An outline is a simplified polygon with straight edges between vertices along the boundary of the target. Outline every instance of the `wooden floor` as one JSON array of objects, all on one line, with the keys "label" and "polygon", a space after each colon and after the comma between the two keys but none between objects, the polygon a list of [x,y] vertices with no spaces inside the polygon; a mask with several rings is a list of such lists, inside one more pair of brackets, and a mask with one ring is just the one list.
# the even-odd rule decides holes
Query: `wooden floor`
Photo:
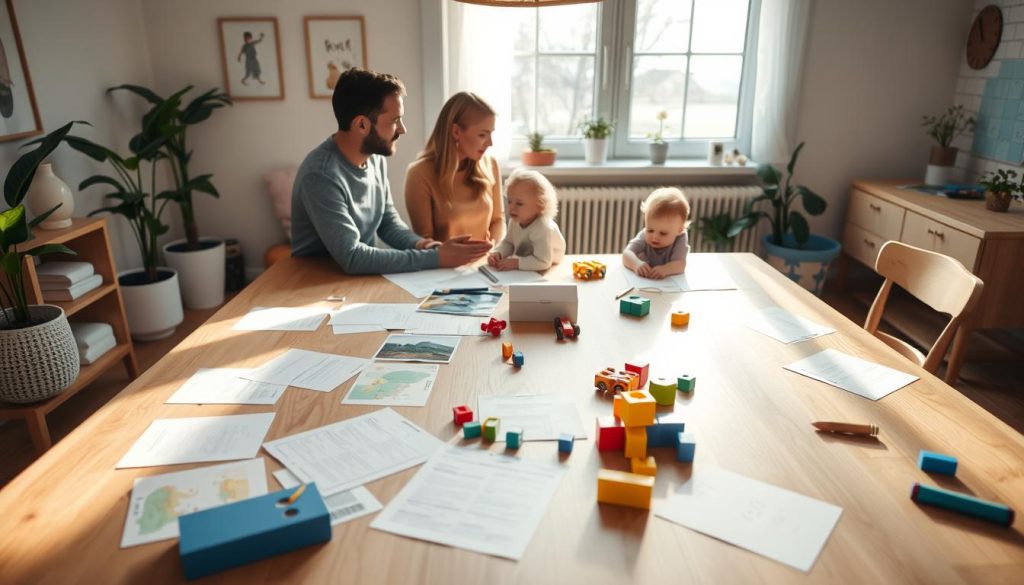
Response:
[{"label": "wooden floor", "polygon": [[[996,332],[974,341],[956,387],[965,395],[1024,435],[1024,332]],[[52,438],[56,443],[127,385],[128,379],[123,369],[115,368],[102,376],[98,381],[53,412],[48,418]],[[922,346],[937,337],[943,318],[907,296],[895,292],[886,315],[915,341],[920,339]],[[0,426],[0,485],[4,485],[32,462],[35,456],[27,430],[21,421],[9,421]],[[837,291],[833,285],[826,288],[824,300],[856,323],[863,325],[869,303],[881,282],[875,274],[855,275],[845,291]],[[198,311],[186,309],[184,321],[170,338],[154,342],[135,344],[140,371],[145,371],[212,315],[217,309]],[[896,332],[890,324],[884,330]]]}]

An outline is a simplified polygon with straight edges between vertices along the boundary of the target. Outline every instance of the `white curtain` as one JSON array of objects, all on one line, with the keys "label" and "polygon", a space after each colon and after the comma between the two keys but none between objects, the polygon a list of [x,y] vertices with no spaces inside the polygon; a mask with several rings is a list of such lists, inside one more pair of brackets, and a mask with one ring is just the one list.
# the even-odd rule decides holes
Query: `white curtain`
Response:
[{"label": "white curtain", "polygon": [[[512,100],[513,46],[512,27],[503,22],[502,13],[511,10],[523,10],[523,8],[500,8],[467,4],[446,0],[446,11],[447,43],[446,47],[447,73],[444,86],[445,94],[444,100],[460,91],[468,91],[479,95],[497,111],[496,130],[493,136],[494,144],[488,153],[503,163],[508,160],[511,146],[511,114]],[[437,113],[428,124],[428,133],[432,130]]]},{"label": "white curtain", "polygon": [[751,156],[758,162],[775,163],[786,162],[797,143],[796,129],[799,97],[807,33],[810,17],[811,0],[762,0],[758,36],[757,59],[757,73],[753,113]]}]

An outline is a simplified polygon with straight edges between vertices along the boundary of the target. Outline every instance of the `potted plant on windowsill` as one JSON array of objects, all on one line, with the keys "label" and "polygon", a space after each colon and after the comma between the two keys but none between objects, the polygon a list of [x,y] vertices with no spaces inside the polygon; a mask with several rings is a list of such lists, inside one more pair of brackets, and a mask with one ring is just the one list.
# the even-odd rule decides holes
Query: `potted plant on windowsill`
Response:
[{"label": "potted plant on windowsill", "polygon": [[[792,185],[793,175],[798,156],[804,145],[800,143],[794,151],[787,167],[787,177],[782,185],[782,172],[768,164],[759,165],[758,174],[763,184],[763,193],[749,201],[745,207],[745,213],[729,228],[728,235],[733,238],[743,230],[756,224],[762,219],[768,219],[772,232],[764,237],[763,243],[768,263],[814,294],[819,295],[830,263],[839,254],[841,247],[839,242],[830,238],[810,234],[808,220],[798,211],[791,208],[799,200],[807,213],[814,216],[821,215],[827,207],[827,201],[803,185]],[[768,201],[772,207],[771,213],[761,210],[755,210],[754,206],[761,201]]]},{"label": "potted plant on windowsill", "polygon": [[149,115],[170,104],[167,124],[156,130],[165,141],[161,151],[170,165],[175,188],[157,194],[156,199],[173,201],[179,207],[186,238],[170,242],[163,246],[164,257],[168,265],[178,272],[185,305],[193,309],[205,309],[218,306],[223,303],[225,287],[225,242],[224,238],[206,237],[200,238],[195,216],[193,192],[201,192],[216,198],[220,195],[211,182],[212,174],[191,176],[188,168],[194,152],[188,149],[186,140],[188,128],[209,118],[215,110],[232,104],[229,97],[215,88],[207,91],[183,106],[182,97],[194,88],[189,86],[165,98],[144,87],[124,84],[107,91],[127,90],[145,99],[152,105]]},{"label": "potted plant on windowsill", "polygon": [[978,180],[979,184],[986,188],[985,199],[986,209],[997,212],[1007,212],[1012,200],[1021,198],[1024,191],[1024,179],[1018,184],[1017,179],[1017,174],[1015,170],[997,169],[988,176]]},{"label": "potted plant on windowsill", "polygon": [[543,144],[544,136],[538,132],[533,132],[526,135],[529,145],[529,149],[522,152],[522,164],[528,166],[550,166],[554,164],[557,153],[554,149],[544,148]]},{"label": "potted plant on windowsill", "polygon": [[669,145],[663,140],[664,122],[668,116],[667,111],[658,111],[656,118],[659,123],[659,128],[657,132],[648,134],[648,138],[652,140],[649,146],[650,161],[654,165],[662,165],[666,162]]},{"label": "potted plant on windowsill", "polygon": [[945,185],[953,180],[952,174],[958,152],[957,148],[951,146],[952,141],[966,132],[973,131],[975,124],[975,119],[967,114],[961,104],[950,107],[946,112],[937,116],[922,116],[922,126],[927,128],[927,134],[936,140],[937,144],[932,147],[924,183],[931,185]]},{"label": "potted plant on windowsill", "polygon": [[73,126],[73,121],[39,140],[37,148],[23,155],[11,166],[4,183],[4,198],[9,209],[0,212],[0,339],[0,401],[16,403],[29,403],[44,400],[63,392],[78,376],[80,370],[78,349],[63,309],[55,305],[28,305],[24,271],[26,257],[37,257],[51,253],[76,254],[62,244],[48,244],[24,250],[19,246],[31,241],[31,230],[49,217],[60,205],[54,206],[28,222],[23,202],[40,164],[61,142]]},{"label": "potted plant on windowsill", "polygon": [[585,159],[587,164],[594,165],[599,165],[605,163],[607,156],[607,143],[614,127],[614,124],[600,117],[595,119],[587,119],[581,122],[579,126],[584,138],[585,148]]}]

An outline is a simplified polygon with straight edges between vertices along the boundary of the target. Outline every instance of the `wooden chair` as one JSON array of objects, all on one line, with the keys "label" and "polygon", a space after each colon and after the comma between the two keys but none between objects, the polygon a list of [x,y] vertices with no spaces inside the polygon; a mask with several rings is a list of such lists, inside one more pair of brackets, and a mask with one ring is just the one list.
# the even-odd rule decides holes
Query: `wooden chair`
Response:
[{"label": "wooden chair", "polygon": [[[885,279],[868,313],[864,328],[908,359],[932,373],[937,370],[958,327],[979,300],[983,287],[983,282],[953,258],[896,241],[889,241],[882,245],[874,267]],[[951,319],[926,356],[909,344],[877,329],[894,282],[898,284],[908,292],[937,311],[951,315]]]}]

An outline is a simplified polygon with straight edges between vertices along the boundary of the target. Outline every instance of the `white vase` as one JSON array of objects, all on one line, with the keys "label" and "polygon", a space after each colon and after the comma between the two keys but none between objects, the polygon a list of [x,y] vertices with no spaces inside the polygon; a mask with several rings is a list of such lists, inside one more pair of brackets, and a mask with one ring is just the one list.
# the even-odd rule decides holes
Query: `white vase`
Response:
[{"label": "white vase", "polygon": [[607,153],[607,139],[584,139],[585,149],[585,159],[587,164],[594,165],[601,165],[606,161]]},{"label": "white vase", "polygon": [[39,215],[58,205],[61,205],[43,222],[38,227],[42,229],[58,229],[70,227],[72,223],[71,219],[74,209],[74,203],[73,194],[69,186],[54,174],[51,163],[42,163],[38,168],[27,193],[25,203],[31,213],[35,216]]},{"label": "white vase", "polygon": [[925,182],[928,185],[935,185],[940,186],[955,182],[956,172],[956,167],[952,166],[944,166],[929,164],[926,171]]},{"label": "white vase", "polygon": [[662,142],[653,142],[649,144],[650,161],[652,165],[664,165],[666,161],[669,147],[668,143]]},{"label": "white vase", "polygon": [[177,273],[170,268],[158,267],[158,273],[164,278],[154,283],[132,284],[131,280],[138,279],[140,274],[144,273],[145,269],[136,269],[120,272],[118,276],[130,331],[133,338],[139,341],[151,341],[169,337],[183,320],[183,311]]},{"label": "white vase", "polygon": [[191,309],[208,309],[221,305],[224,301],[226,263],[225,262],[225,243],[223,239],[213,238],[200,238],[200,250],[190,251],[182,249],[187,240],[183,239],[174,241],[163,246],[164,257],[168,266],[177,271],[185,306]]}]

